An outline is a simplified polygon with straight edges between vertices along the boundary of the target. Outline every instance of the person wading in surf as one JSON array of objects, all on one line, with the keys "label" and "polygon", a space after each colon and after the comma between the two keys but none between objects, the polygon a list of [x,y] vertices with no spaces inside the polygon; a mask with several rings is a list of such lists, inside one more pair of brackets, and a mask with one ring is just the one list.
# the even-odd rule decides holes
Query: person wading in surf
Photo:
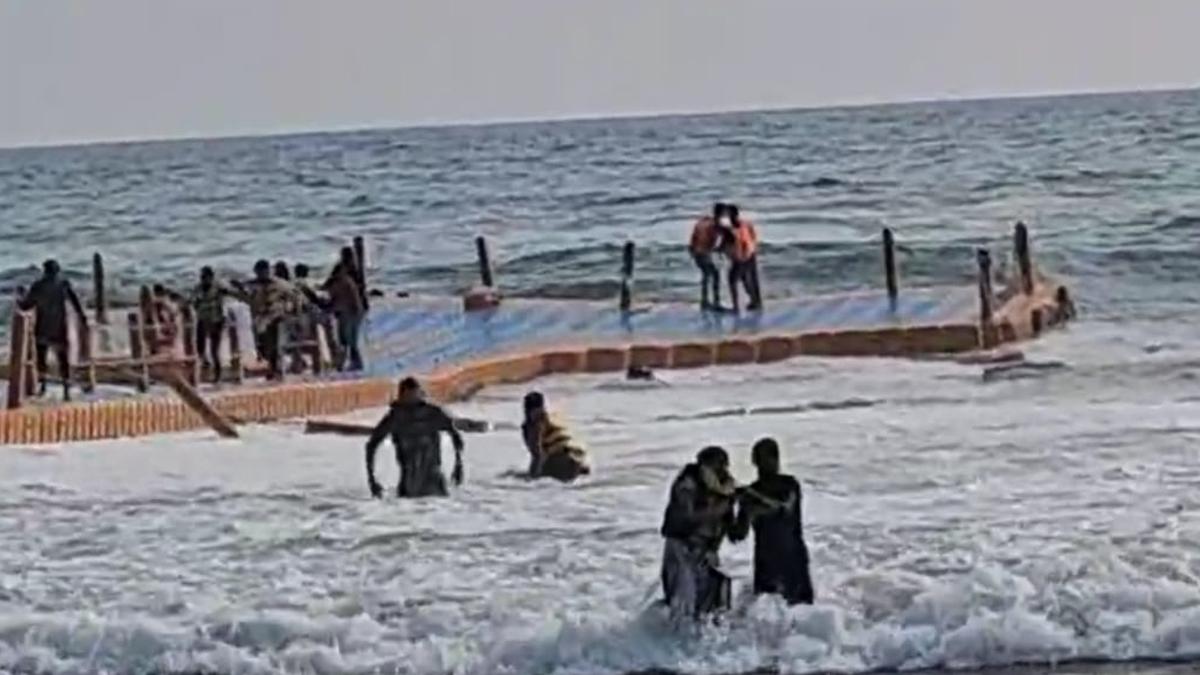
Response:
[{"label": "person wading in surf", "polygon": [[463,478],[462,452],[464,448],[463,438],[455,428],[452,418],[440,407],[425,401],[419,383],[409,376],[399,384],[399,396],[374,429],[366,445],[366,466],[369,490],[374,498],[381,498],[383,490],[374,475],[374,461],[377,448],[387,436],[391,437],[401,472],[396,495],[403,498],[449,495],[441,465],[441,432],[450,435],[455,449],[455,464],[452,476],[455,485],[461,485]]},{"label": "person wading in surf", "polygon": [[709,446],[700,451],[695,462],[686,466],[673,482],[661,530],[665,540],[661,578],[666,603],[674,620],[700,619],[729,608],[731,599],[730,579],[719,570],[719,548],[723,540],[731,535],[734,524],[735,483],[729,472],[728,454],[721,447]]},{"label": "person wading in surf", "polygon": [[563,482],[570,482],[579,476],[591,473],[586,451],[573,440],[563,424],[553,418],[546,409],[543,395],[538,392],[529,392],[524,399],[524,419],[521,429],[526,447],[530,454],[529,478],[551,477]]},{"label": "person wading in surf", "polygon": [[815,598],[810,575],[808,551],[803,536],[801,509],[802,494],[799,482],[793,477],[780,472],[780,451],[775,439],[765,438],[755,443],[752,449],[752,461],[758,471],[758,480],[739,492],[738,513],[732,536],[739,539],[744,537],[752,526],[755,534],[753,590],[755,594],[779,594],[790,604],[811,604]]},{"label": "person wading in surf", "polygon": [[748,219],[741,218],[738,206],[728,203],[725,210],[725,217],[718,222],[727,223],[732,232],[732,237],[725,249],[731,261],[728,277],[733,309],[736,313],[739,307],[738,282],[743,284],[749,297],[747,310],[754,311],[761,309],[762,303],[757,261],[758,237],[755,225]]}]

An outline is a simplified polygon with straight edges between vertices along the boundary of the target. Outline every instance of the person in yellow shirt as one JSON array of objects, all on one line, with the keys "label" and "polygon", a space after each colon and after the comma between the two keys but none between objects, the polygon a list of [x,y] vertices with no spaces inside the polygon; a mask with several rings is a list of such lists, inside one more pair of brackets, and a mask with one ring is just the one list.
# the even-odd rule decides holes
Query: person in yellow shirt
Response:
[{"label": "person in yellow shirt", "polygon": [[526,447],[530,454],[529,478],[551,477],[563,482],[570,482],[579,476],[590,474],[590,468],[586,451],[572,439],[565,427],[548,413],[543,395],[538,392],[529,392],[524,399],[524,421],[521,428]]}]

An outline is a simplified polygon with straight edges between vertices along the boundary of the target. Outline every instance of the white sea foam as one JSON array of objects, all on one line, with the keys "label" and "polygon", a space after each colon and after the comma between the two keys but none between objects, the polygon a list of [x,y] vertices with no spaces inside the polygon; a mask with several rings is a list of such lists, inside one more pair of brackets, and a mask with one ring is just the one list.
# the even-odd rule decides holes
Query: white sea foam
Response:
[{"label": "white sea foam", "polygon": [[[1061,334],[1032,348],[1032,358],[1065,359],[1072,368],[1028,379],[983,383],[979,367],[875,360],[795,361],[782,366],[660,373],[666,386],[618,386],[607,376],[550,379],[537,384],[593,450],[595,474],[572,486],[513,478],[526,462],[515,431],[468,436],[468,484],[448,500],[366,500],[360,439],[302,435],[296,426],[250,427],[242,440],[224,443],[202,434],[49,448],[7,449],[0,455],[0,669],[63,673],[207,670],[220,673],[615,673],[654,667],[709,674],[775,666],[786,671],[957,668],[1071,660],[1200,658],[1200,519],[1196,518],[1200,405],[1185,378],[1152,388],[1106,386],[1134,371],[1194,360],[1189,345],[1148,354],[1138,343],[1115,347]],[[702,444],[720,443],[731,449],[737,475],[749,479],[748,444],[767,433],[782,440],[788,467],[804,480],[806,524],[819,600],[814,607],[788,608],[776,599],[749,597],[750,546],[728,546],[723,561],[736,578],[736,611],[723,625],[688,634],[670,629],[654,607],[661,541],[657,531],[667,483]],[[464,415],[514,423],[524,389],[499,388],[455,409]],[[395,475],[389,451],[380,455],[383,476]]]}]

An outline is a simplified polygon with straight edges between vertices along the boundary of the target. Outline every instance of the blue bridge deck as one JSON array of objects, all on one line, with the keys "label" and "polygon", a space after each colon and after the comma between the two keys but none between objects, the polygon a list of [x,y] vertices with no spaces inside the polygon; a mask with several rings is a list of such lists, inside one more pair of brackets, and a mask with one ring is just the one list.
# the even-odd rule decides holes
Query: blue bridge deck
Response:
[{"label": "blue bridge deck", "polygon": [[979,300],[973,287],[906,290],[892,309],[884,293],[868,293],[771,300],[762,312],[738,315],[702,312],[693,304],[650,304],[625,315],[612,302],[508,299],[496,309],[466,313],[459,298],[376,300],[363,333],[368,376],[392,376],[405,372],[424,372],[445,364],[552,345],[600,345],[621,342],[675,340],[711,340],[723,337],[931,325],[973,321]]}]

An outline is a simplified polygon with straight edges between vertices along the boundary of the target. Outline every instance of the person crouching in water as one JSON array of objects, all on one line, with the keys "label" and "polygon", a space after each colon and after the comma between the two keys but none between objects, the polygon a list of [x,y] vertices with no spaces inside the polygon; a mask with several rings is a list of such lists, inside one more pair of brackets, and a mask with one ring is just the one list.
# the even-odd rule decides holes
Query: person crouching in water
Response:
[{"label": "person crouching in water", "polygon": [[589,475],[590,469],[586,451],[574,442],[564,426],[550,415],[546,408],[543,395],[538,392],[529,392],[524,399],[524,420],[521,428],[524,441],[530,455],[529,477],[533,479],[544,477],[551,477],[563,482],[569,482],[581,475]]},{"label": "person crouching in water", "polygon": [[674,620],[699,619],[729,608],[731,596],[731,580],[719,570],[719,548],[723,540],[733,534],[735,491],[735,483],[729,472],[729,457],[721,447],[709,446],[700,451],[695,462],[686,466],[673,482],[661,532],[665,539],[662,569],[662,582],[665,599]]},{"label": "person crouching in water", "polygon": [[752,525],[755,534],[753,590],[755,594],[779,594],[790,604],[812,604],[814,595],[809,568],[809,556],[803,537],[801,513],[802,494],[799,482],[793,477],[780,472],[780,451],[775,439],[763,438],[752,447],[752,461],[758,471],[758,479],[740,492],[738,514],[733,536],[741,538]]},{"label": "person crouching in water", "polygon": [[366,465],[369,490],[374,498],[382,497],[382,488],[374,476],[374,461],[377,448],[387,436],[391,436],[400,470],[400,478],[397,490],[398,497],[449,496],[441,465],[441,432],[451,436],[455,451],[455,465],[452,476],[455,485],[461,485],[463,478],[462,454],[464,443],[451,418],[443,408],[425,401],[422,390],[416,379],[408,377],[399,384],[399,396],[374,429],[366,445]]}]

